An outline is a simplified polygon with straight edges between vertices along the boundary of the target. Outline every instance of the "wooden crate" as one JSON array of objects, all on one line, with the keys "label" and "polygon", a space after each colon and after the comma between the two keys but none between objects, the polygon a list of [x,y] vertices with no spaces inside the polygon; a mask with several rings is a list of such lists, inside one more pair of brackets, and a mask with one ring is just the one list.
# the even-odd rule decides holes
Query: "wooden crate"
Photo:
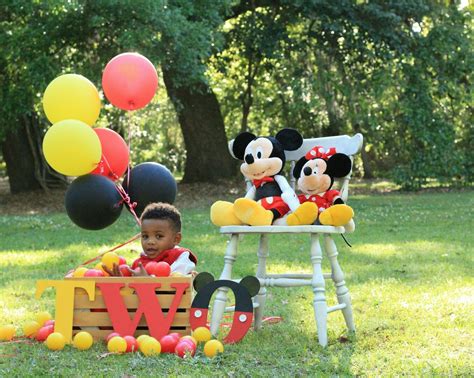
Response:
[{"label": "wooden crate", "polygon": [[[192,301],[192,277],[186,277],[83,277],[81,278],[70,278],[76,280],[92,280],[98,283],[125,283],[125,287],[121,288],[121,295],[131,318],[135,317],[135,312],[139,303],[139,299],[133,289],[128,287],[128,284],[133,283],[157,282],[161,283],[161,287],[155,291],[163,312],[166,315],[175,295],[176,289],[170,286],[173,283],[189,283],[189,288],[186,289],[180,302],[169,332],[176,332],[182,335],[187,335],[191,334],[190,324],[189,320]],[[103,297],[99,288],[96,285],[95,294],[95,301],[90,301],[85,289],[75,288],[73,323],[73,335],[81,331],[88,331],[96,340],[105,339],[107,335],[114,331]],[[143,314],[135,333],[135,337],[144,334],[150,334]]]}]

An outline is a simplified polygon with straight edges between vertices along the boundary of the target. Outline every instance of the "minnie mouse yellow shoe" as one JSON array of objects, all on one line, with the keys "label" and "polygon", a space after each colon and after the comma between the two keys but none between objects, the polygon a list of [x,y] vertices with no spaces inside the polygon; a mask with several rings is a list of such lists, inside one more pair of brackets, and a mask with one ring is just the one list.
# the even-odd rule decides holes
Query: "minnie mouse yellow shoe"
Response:
[{"label": "minnie mouse yellow shoe", "polygon": [[354,214],[353,210],[350,206],[343,204],[338,204],[330,207],[324,210],[319,216],[319,220],[322,225],[341,226],[345,225],[353,218]]}]

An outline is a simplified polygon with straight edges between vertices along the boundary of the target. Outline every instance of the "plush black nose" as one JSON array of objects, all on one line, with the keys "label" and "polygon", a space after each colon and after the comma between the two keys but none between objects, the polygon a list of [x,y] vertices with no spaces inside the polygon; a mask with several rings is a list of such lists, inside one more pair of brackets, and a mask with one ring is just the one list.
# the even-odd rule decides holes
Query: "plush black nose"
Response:
[{"label": "plush black nose", "polygon": [[312,169],[310,167],[306,167],[303,169],[303,173],[307,176],[311,175],[312,173]]},{"label": "plush black nose", "polygon": [[247,154],[245,157],[245,161],[247,164],[251,164],[254,163],[254,158],[252,154]]}]

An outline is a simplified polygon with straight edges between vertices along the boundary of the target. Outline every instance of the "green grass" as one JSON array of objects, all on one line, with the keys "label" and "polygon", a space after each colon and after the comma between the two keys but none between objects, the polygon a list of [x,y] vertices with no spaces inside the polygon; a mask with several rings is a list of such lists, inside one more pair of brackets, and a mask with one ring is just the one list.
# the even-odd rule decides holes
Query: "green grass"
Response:
[{"label": "green grass", "polygon": [[[339,258],[351,294],[357,331],[355,336],[347,335],[342,315],[338,312],[328,315],[329,345],[325,350],[318,345],[312,306],[312,292],[310,288],[286,289],[270,288],[265,315],[284,317],[281,323],[265,326],[261,332],[250,332],[239,344],[227,346],[224,354],[213,360],[207,360],[200,351],[195,359],[182,360],[170,355],[147,359],[139,355],[102,355],[107,350],[103,344],[96,344],[91,351],[80,352],[68,347],[63,351],[54,353],[41,344],[11,343],[0,344],[0,376],[26,376],[49,375],[85,376],[212,375],[247,376],[365,375],[372,376],[415,375],[472,375],[474,371],[472,356],[474,319],[473,268],[474,223],[472,213],[474,206],[474,191],[444,193],[356,196],[350,201],[356,212],[357,230],[348,237],[354,247],[348,248],[341,239],[336,239],[340,253]],[[100,232],[85,231],[74,226],[64,214],[26,216],[0,216],[0,325],[13,323],[21,331],[21,325],[40,310],[54,311],[54,293],[50,288],[39,301],[34,299],[35,282],[40,279],[61,279],[65,272],[102,251],[131,237],[137,232],[131,216],[125,212],[118,223]],[[199,254],[199,271],[208,271],[218,276],[222,267],[226,240],[209,221],[207,208],[183,209],[184,223],[183,244]],[[270,270],[275,273],[287,270],[310,272],[308,240],[300,235],[271,238]],[[256,237],[249,236],[241,242],[234,273],[239,276],[253,274],[256,264]],[[335,302],[334,286],[327,280],[327,297],[330,304]],[[127,250],[123,253],[129,260],[136,256]]]}]

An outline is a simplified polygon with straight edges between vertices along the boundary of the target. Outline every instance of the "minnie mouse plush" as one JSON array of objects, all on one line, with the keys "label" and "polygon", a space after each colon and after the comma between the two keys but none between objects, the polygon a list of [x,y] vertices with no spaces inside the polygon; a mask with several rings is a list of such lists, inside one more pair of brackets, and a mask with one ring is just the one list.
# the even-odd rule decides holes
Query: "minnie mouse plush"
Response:
[{"label": "minnie mouse plush", "polygon": [[213,223],[218,226],[247,224],[254,226],[271,225],[277,219],[292,211],[289,217],[294,225],[311,224],[317,219],[317,206],[311,202],[300,203],[295,193],[288,183],[285,177],[280,175],[286,162],[284,150],[292,151],[299,148],[303,142],[302,136],[295,129],[283,129],[274,137],[258,137],[251,133],[247,132],[240,133],[235,139],[232,146],[232,151],[235,157],[244,161],[241,167],[242,174],[248,179],[252,181],[253,185],[248,191],[245,198],[236,199],[234,203],[223,201],[217,201],[211,207],[210,216]]},{"label": "minnie mouse plush", "polygon": [[[312,149],[296,163],[293,171],[293,175],[297,180],[298,188],[303,194],[298,196],[301,203],[311,202],[316,204],[319,212],[319,222],[324,225],[340,226],[347,225],[351,220],[354,214],[352,208],[346,205],[340,196],[340,192],[336,190],[330,190],[333,184],[335,178],[340,178],[346,176],[351,170],[351,159],[345,154],[341,153],[337,153],[335,148],[333,147],[326,152],[322,146],[317,146]],[[292,219],[288,217],[286,222],[291,226]]]}]

